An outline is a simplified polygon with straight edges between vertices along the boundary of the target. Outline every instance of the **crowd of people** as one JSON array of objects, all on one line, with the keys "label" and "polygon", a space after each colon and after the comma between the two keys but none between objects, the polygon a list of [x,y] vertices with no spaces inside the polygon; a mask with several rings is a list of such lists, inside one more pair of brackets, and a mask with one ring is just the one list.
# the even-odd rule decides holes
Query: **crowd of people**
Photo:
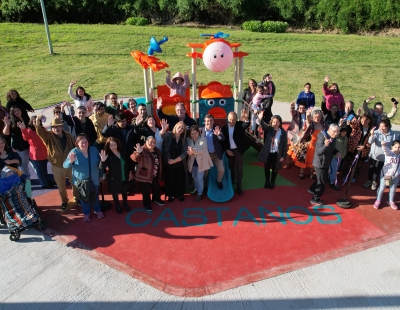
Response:
[{"label": "crowd of people", "polygon": [[[98,188],[101,181],[107,179],[108,191],[112,196],[116,212],[121,213],[129,211],[128,193],[141,192],[143,207],[149,212],[153,211],[152,202],[162,207],[166,202],[184,201],[186,189],[191,181],[193,190],[190,195],[195,203],[199,201],[207,194],[209,169],[215,165],[217,172],[214,186],[220,190],[224,188],[222,180],[226,172],[223,162],[224,152],[228,159],[232,185],[236,184],[236,193],[242,196],[243,156],[250,146],[245,131],[263,139],[263,145],[258,160],[264,163],[265,188],[274,189],[278,171],[283,168],[290,168],[293,164],[299,168],[299,178],[304,179],[309,170],[309,177],[316,180],[309,189],[312,204],[323,205],[322,196],[327,182],[332,189],[338,190],[338,172],[342,170],[343,182],[355,182],[364,163],[369,162],[368,178],[363,187],[378,190],[377,199],[373,207],[380,208],[384,186],[390,186],[389,205],[395,210],[394,196],[400,172],[400,142],[391,130],[390,119],[396,114],[398,102],[394,102],[390,113],[385,114],[382,102],[376,102],[372,108],[368,104],[376,98],[372,96],[364,101],[363,107],[354,112],[354,102],[345,101],[336,83],[329,84],[329,76],[325,77],[322,88],[324,98],[320,108],[316,106],[315,96],[311,91],[311,83],[305,83],[304,89],[290,106],[292,119],[287,131],[283,127],[283,121],[280,116],[272,115],[273,99],[277,90],[270,74],[266,74],[259,84],[252,78],[243,94],[243,107],[240,117],[233,111],[227,114],[227,123],[221,128],[214,124],[214,116],[208,113],[201,122],[205,127],[200,127],[195,120],[189,116],[183,103],[176,103],[174,115],[166,115],[162,110],[162,98],[157,99],[156,116],[148,115],[145,104],[139,104],[132,98],[125,103],[114,93],[105,94],[104,101],[95,101],[80,85],[73,91],[76,81],[69,83],[68,92],[74,103],[66,101],[53,107],[53,117],[48,130],[43,126],[44,115],[35,115],[29,118],[28,112],[34,113],[34,109],[13,89],[7,93],[7,103],[5,107],[0,104],[0,170],[7,166],[18,168],[29,178],[29,161],[35,171],[42,187],[48,189],[57,186],[61,200],[61,210],[66,211],[69,200],[66,188],[66,177],[72,183],[74,202],[82,207],[85,222],[90,222],[91,206],[99,219],[104,217],[99,201]],[[190,83],[187,73],[173,75],[167,70],[166,82],[172,94],[184,95]],[[344,173],[354,166],[355,171],[352,180]],[[47,162],[51,162],[52,175],[47,172]],[[162,188],[165,194],[165,202],[161,197]],[[122,194],[122,208],[119,198]]]},{"label": "crowd of people", "polygon": [[[311,83],[304,83],[304,91],[300,92],[296,101],[292,102],[290,108],[292,119],[286,133],[281,127],[282,120],[278,116],[270,117],[271,113],[262,107],[268,104],[271,109],[270,103],[274,93],[265,84],[258,85],[253,79],[249,80],[249,86],[244,95],[243,99],[253,112],[251,134],[258,127],[262,129],[263,135],[263,147],[258,160],[265,162],[265,188],[273,188],[277,171],[282,167],[281,163],[286,160],[285,168],[290,168],[292,164],[300,168],[299,173],[299,178],[304,180],[308,168],[310,178],[315,180],[308,192],[313,195],[310,203],[318,205],[324,205],[321,197],[324,192],[326,181],[333,190],[340,191],[338,184],[356,181],[364,163],[369,162],[368,179],[363,183],[364,188],[378,189],[377,200],[373,207],[379,208],[381,204],[380,200],[385,186],[390,186],[390,193],[388,203],[392,209],[399,209],[394,202],[394,194],[398,181],[400,157],[398,153],[399,138],[391,130],[390,119],[394,117],[397,111],[397,101],[392,97],[391,113],[385,113],[382,102],[376,102],[373,107],[368,106],[376,97],[372,96],[364,101],[362,107],[354,111],[354,104],[351,100],[345,101],[337,83],[329,83],[330,76],[325,76],[322,86],[323,99],[320,107],[316,107],[315,96],[311,89]],[[338,174],[341,170],[343,178],[338,183]]]}]

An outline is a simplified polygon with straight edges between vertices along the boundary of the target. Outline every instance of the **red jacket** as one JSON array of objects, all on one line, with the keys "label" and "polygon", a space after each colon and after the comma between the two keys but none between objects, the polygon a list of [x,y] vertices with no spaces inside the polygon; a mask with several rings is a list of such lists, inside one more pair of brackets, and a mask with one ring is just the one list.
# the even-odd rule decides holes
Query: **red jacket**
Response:
[{"label": "red jacket", "polygon": [[47,149],[42,140],[37,134],[36,132],[29,128],[24,128],[26,129],[21,130],[23,139],[27,141],[30,145],[29,150],[29,158],[33,160],[43,160],[47,159]]}]

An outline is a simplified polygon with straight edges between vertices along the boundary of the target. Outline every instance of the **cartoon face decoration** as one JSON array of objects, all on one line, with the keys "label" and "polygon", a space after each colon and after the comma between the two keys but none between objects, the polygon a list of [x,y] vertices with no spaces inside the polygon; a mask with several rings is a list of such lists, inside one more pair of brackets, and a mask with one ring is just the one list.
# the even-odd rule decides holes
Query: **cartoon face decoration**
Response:
[{"label": "cartoon face decoration", "polygon": [[231,47],[227,44],[223,42],[213,42],[206,47],[203,52],[203,62],[206,67],[211,71],[215,72],[219,72],[224,71],[230,67],[233,59],[233,53]]}]

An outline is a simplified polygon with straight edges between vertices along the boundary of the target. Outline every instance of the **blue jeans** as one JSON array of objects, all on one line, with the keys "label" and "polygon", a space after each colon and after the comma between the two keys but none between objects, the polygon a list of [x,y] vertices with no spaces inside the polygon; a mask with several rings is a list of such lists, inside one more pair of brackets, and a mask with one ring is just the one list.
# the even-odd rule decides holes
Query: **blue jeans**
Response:
[{"label": "blue jeans", "polygon": [[32,166],[34,169],[40,182],[42,187],[44,187],[48,186],[50,182],[55,182],[49,176],[47,170],[47,165],[48,161],[47,159],[43,160],[35,160],[31,159],[30,161]]},{"label": "blue jeans", "polygon": [[[336,180],[337,176],[337,172],[339,167],[338,166],[338,160],[336,156],[334,156],[330,164],[329,171],[329,180],[331,184],[334,184]],[[341,163],[343,159],[341,157]]]},{"label": "blue jeans", "polygon": [[204,181],[203,179],[204,175],[204,171],[200,172],[199,171],[199,167],[197,166],[193,166],[192,169],[192,176],[194,180],[195,190],[197,190],[199,196],[203,194],[204,185]]},{"label": "blue jeans", "polygon": [[18,154],[21,158],[20,170],[26,175],[27,175],[27,179],[30,179],[29,164],[29,149],[28,149],[21,151],[17,151]]},{"label": "blue jeans", "polygon": [[[93,203],[93,208],[95,212],[97,212],[101,211],[101,207],[99,202],[98,187],[99,186],[95,186],[95,194],[96,200],[94,204]],[[86,203],[81,199],[80,198],[80,203],[82,207],[83,214],[86,215],[90,215],[90,203]]]},{"label": "blue jeans", "polygon": [[[394,202],[394,197],[396,192],[396,188],[398,183],[398,179],[397,178],[393,178],[392,180],[392,184],[389,189],[389,202]],[[377,200],[381,200],[383,193],[386,187],[384,178],[382,176],[380,180],[380,185],[377,191]]]}]

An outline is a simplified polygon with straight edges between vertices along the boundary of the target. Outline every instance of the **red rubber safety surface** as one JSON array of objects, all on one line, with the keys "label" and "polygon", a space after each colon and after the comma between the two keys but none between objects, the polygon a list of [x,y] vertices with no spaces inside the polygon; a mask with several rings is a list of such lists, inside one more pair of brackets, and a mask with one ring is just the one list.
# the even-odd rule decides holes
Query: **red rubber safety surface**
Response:
[{"label": "red rubber safety surface", "polygon": [[[81,211],[75,208],[65,213],[59,211],[60,200],[57,190],[35,197],[43,218],[47,220],[50,228],[45,232],[66,243],[109,265],[159,289],[171,294],[183,296],[202,296],[242,285],[338,257],[400,238],[400,213],[383,204],[381,210],[375,210],[372,206],[375,200],[375,191],[361,187],[366,176],[367,163],[357,182],[352,185],[348,197],[353,202],[353,208],[344,210],[336,206],[335,201],[344,196],[344,186],[339,193],[327,187],[322,199],[327,203],[322,207],[310,205],[311,196],[307,191],[313,180],[299,180],[297,167],[280,170],[276,186],[273,190],[263,188],[263,168],[258,166],[251,151],[251,157],[245,164],[244,173],[259,169],[258,175],[245,175],[243,196],[235,195],[231,201],[219,204],[205,198],[196,204],[193,197],[186,195],[184,203],[176,200],[161,207],[154,203],[151,215],[142,208],[141,194],[128,196],[131,209],[129,213],[117,214],[114,208],[106,212],[103,220],[92,214],[90,223],[84,223]],[[246,178],[259,179],[259,188],[246,189]],[[111,196],[106,194],[106,200],[111,201]],[[387,189],[382,200],[387,198]]]}]

